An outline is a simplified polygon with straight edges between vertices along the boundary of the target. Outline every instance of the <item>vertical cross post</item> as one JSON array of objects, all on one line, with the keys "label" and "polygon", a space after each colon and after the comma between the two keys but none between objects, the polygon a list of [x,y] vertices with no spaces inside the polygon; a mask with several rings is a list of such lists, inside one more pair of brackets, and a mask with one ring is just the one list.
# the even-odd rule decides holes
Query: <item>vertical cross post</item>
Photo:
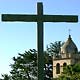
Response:
[{"label": "vertical cross post", "polygon": [[[38,50],[38,80],[44,80],[44,59],[43,46],[43,22],[42,21],[38,21],[37,24],[37,39],[38,43],[37,41],[38,48],[37,46]],[[38,4],[37,7],[37,13],[39,17],[40,18],[43,14],[43,5],[42,4]]]}]

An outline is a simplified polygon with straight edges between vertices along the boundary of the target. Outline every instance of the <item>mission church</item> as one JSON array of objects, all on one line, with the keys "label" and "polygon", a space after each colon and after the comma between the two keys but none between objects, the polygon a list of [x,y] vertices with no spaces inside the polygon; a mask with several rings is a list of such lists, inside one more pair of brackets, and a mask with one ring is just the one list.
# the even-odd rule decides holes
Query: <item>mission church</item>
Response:
[{"label": "mission church", "polygon": [[53,78],[58,78],[59,74],[60,76],[63,71],[64,67],[64,66],[72,64],[74,64],[79,61],[80,61],[80,54],[78,53],[78,49],[76,45],[73,41],[71,37],[71,35],[69,35],[69,36],[66,42],[65,42],[61,48],[59,53],[59,57],[54,56],[53,59]]}]

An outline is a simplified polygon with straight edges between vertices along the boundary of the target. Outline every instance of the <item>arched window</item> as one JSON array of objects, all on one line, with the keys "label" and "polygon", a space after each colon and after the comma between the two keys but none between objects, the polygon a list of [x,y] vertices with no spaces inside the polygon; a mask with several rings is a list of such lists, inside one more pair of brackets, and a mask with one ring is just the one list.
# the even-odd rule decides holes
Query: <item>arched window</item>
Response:
[{"label": "arched window", "polygon": [[60,64],[58,62],[56,65],[56,74],[60,74]]},{"label": "arched window", "polygon": [[66,67],[68,65],[65,63],[63,63],[63,67]]},{"label": "arched window", "polygon": [[63,63],[63,71],[64,71],[67,65],[67,63]]}]

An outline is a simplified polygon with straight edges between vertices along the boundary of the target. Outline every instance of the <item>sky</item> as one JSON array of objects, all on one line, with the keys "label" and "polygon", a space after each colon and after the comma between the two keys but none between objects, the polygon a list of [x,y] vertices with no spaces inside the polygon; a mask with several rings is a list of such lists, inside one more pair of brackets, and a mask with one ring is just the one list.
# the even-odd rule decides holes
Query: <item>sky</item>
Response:
[{"label": "sky", "polygon": [[80,15],[80,1],[78,0],[0,0],[0,74],[7,73],[9,74],[9,72],[11,69],[9,65],[13,62],[11,57],[18,56],[18,53],[24,53],[26,49],[27,52],[30,49],[37,49],[37,26],[36,22],[2,22],[1,19],[1,14],[37,14],[37,2],[43,2],[44,14],[53,15],[78,15],[78,23],[64,23],[66,22],[58,23],[52,22],[44,23],[44,50],[46,50],[46,46],[53,42],[54,43],[56,41],[66,41],[69,35],[69,31],[67,30],[71,29],[71,31],[70,33],[72,38],[74,42],[78,48],[79,52],[80,50],[80,33],[79,35],[80,29],[80,21],[79,23]]}]

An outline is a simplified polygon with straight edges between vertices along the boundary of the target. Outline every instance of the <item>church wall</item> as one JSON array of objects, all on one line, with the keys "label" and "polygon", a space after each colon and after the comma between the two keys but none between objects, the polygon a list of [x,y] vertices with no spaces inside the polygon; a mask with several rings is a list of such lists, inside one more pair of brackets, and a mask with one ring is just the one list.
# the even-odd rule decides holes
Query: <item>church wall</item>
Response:
[{"label": "church wall", "polygon": [[67,58],[60,60],[53,60],[53,66],[56,66],[57,62],[58,64],[59,62],[62,67],[64,62],[68,64],[68,65],[71,64],[71,59],[65,59]]},{"label": "church wall", "polygon": [[[72,60],[70,59],[63,59],[61,60],[53,60],[53,78],[57,78],[61,73],[62,71],[63,73],[63,64],[66,63],[67,65],[71,64]],[[56,64],[59,63],[60,65],[60,74],[56,74]]]}]

